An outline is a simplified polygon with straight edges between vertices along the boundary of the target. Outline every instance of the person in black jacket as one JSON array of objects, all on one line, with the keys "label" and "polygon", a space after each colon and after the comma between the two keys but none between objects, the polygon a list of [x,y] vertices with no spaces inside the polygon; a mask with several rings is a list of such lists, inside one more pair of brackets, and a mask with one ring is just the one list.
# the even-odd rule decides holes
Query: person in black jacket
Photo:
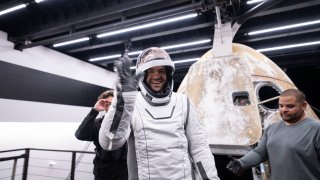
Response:
[{"label": "person in black jacket", "polygon": [[[94,164],[94,168],[93,172],[95,176],[95,180],[128,180],[127,161],[127,147],[126,145],[118,149],[113,151],[109,151],[103,150],[99,143],[99,130],[101,126],[102,120],[104,119],[104,115],[108,110],[114,96],[112,91],[104,91],[98,98],[98,100],[94,106],[89,113],[82,122],[78,128],[75,133],[76,138],[80,140],[89,141],[93,141],[95,148],[96,155],[93,162]],[[100,118],[96,118],[101,111],[102,116]]]}]

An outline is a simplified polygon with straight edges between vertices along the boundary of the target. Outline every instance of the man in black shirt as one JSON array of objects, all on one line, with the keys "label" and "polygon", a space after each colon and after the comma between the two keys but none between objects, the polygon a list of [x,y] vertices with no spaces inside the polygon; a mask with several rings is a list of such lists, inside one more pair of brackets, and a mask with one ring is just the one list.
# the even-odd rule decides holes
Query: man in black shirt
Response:
[{"label": "man in black shirt", "polygon": [[[94,168],[93,172],[95,176],[95,180],[128,180],[127,163],[126,157],[127,155],[127,147],[126,145],[118,149],[113,151],[109,151],[103,150],[99,143],[99,131],[104,115],[108,110],[114,96],[112,91],[106,91],[101,94],[98,98],[98,100],[87,116],[85,118],[80,125],[75,134],[76,138],[80,140],[89,141],[93,141],[95,148],[96,155],[93,162],[94,164]],[[100,118],[96,118],[100,112],[103,114]]]}]

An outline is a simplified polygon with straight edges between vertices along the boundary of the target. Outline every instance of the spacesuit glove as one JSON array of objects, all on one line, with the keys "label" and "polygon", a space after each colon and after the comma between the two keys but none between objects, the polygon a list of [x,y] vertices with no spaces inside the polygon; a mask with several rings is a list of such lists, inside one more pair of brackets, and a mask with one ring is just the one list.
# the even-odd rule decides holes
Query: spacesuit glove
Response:
[{"label": "spacesuit glove", "polygon": [[233,161],[232,159],[226,167],[227,169],[228,170],[232,173],[238,176],[240,176],[243,170],[243,169],[239,161],[235,159],[233,159]]},{"label": "spacesuit glove", "polygon": [[138,84],[140,80],[143,75],[143,73],[138,74],[136,75],[131,73],[130,67],[131,65],[131,61],[127,55],[126,54],[118,60],[117,65],[117,69],[120,80],[121,87],[121,91],[119,87],[118,89],[122,92],[136,91],[137,89]]}]

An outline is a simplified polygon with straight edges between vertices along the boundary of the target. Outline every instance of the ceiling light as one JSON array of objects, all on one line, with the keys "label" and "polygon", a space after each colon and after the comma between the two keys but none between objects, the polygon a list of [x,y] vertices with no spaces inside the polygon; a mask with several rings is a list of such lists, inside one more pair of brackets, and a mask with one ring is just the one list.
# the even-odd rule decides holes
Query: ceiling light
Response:
[{"label": "ceiling light", "polygon": [[0,15],[6,14],[13,11],[27,7],[26,6],[26,4],[20,4],[22,5],[18,5],[14,7],[1,11],[0,10]]},{"label": "ceiling light", "polygon": [[197,16],[196,12],[191,14],[188,14],[183,16],[179,16],[174,18],[166,19],[161,21],[157,21],[155,22],[142,25],[135,26],[124,29],[122,29],[105,33],[104,33],[97,35],[97,38],[100,38],[114,35],[136,30],[152,27],[160,25],[169,23],[186,19],[192,18]]},{"label": "ceiling light", "polygon": [[191,62],[197,61],[201,58],[193,58],[191,59],[179,60],[173,61],[175,65],[176,64],[180,63]]},{"label": "ceiling light", "polygon": [[136,51],[132,52],[129,52],[128,55],[131,56],[140,54],[142,51]]},{"label": "ceiling light", "polygon": [[[166,50],[168,49],[172,49],[182,47],[196,45],[205,43],[210,42],[211,42],[211,39],[204,39],[206,40],[201,40],[188,43],[184,43],[175,45],[160,47],[161,48]],[[141,53],[143,51],[136,51],[128,53],[129,56],[137,55]]]},{"label": "ceiling light", "polygon": [[[178,60],[172,62],[175,64],[188,62],[192,62],[197,61],[201,58],[193,58],[192,59]],[[136,69],[136,66],[131,66],[130,69]]]},{"label": "ceiling light", "polygon": [[92,58],[88,60],[92,62],[95,61],[99,61],[108,59],[112,59],[121,57],[121,54],[116,54],[114,55],[104,56],[102,57]]},{"label": "ceiling light", "polygon": [[297,44],[294,44],[282,46],[273,47],[269,48],[257,49],[257,51],[262,52],[273,51],[277,50],[286,49],[300,47],[313,45],[320,44],[320,41],[312,41],[314,42],[309,42]]},{"label": "ceiling light", "polygon": [[211,39],[204,39],[206,40],[201,40],[188,43],[184,43],[175,45],[160,47],[163,49],[172,49],[176,48],[189,46],[201,44],[211,42]]},{"label": "ceiling light", "polygon": [[44,1],[46,0],[35,0],[36,3],[39,3]]},{"label": "ceiling light", "polygon": [[253,4],[264,1],[265,0],[250,0],[246,2],[248,3],[246,4]]},{"label": "ceiling light", "polygon": [[74,40],[64,42],[55,44],[54,43],[53,47],[57,47],[67,45],[76,43],[80,42],[87,41],[91,38],[88,37],[84,37],[86,38],[82,38]]},{"label": "ceiling light", "polygon": [[265,33],[270,32],[277,31],[281,30],[294,28],[299,27],[305,26],[309,25],[318,24],[320,23],[320,20],[314,20],[316,21],[312,21],[301,23],[295,24],[284,26],[277,27],[263,30],[253,31],[248,33],[248,35],[253,35]]},{"label": "ceiling light", "polygon": [[[175,45],[161,47],[159,48],[166,49],[173,49],[175,48],[188,46],[200,44],[204,43],[211,42],[211,39],[204,39],[206,40],[201,40],[192,42],[179,44]],[[108,59],[117,58],[121,57],[121,55],[119,54],[115,55],[113,55],[101,57],[95,58],[90,59],[89,61],[96,61]],[[131,56],[140,54],[143,51],[132,51],[134,52],[129,52],[128,55]]]}]

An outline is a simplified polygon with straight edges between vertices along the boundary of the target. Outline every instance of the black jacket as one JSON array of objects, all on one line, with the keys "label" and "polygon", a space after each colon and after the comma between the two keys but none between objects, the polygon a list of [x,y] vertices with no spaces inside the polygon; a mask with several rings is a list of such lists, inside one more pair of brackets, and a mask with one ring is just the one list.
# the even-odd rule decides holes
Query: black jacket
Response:
[{"label": "black jacket", "polygon": [[96,155],[93,162],[94,164],[94,168],[93,172],[95,176],[106,179],[110,180],[111,179],[128,180],[127,163],[127,144],[117,150],[111,151],[107,151],[102,148],[99,143],[99,131],[103,118],[96,118],[99,112],[94,109],[92,109],[82,122],[78,128],[75,134],[76,138],[80,140],[89,141],[93,141],[95,148]]}]

